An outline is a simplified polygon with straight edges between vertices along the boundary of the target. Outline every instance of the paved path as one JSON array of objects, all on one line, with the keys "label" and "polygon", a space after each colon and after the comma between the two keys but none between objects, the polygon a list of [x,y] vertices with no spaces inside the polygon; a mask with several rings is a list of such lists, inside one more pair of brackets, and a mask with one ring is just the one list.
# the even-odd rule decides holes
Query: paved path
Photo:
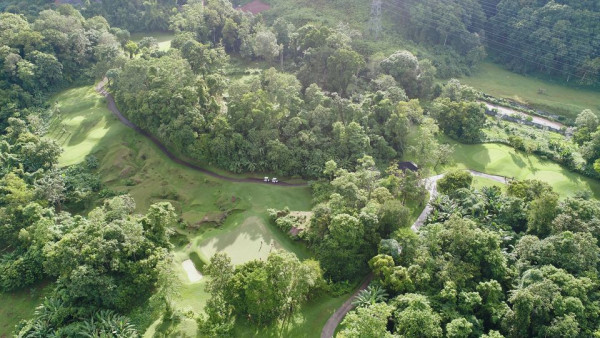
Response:
[{"label": "paved path", "polygon": [[484,104],[490,109],[497,109],[499,115],[508,116],[517,115],[525,119],[531,118],[533,123],[543,126],[548,127],[555,130],[560,130],[565,126],[558,122],[547,119],[539,116],[533,115],[528,114],[520,111],[505,107],[489,103],[482,101],[478,101]]},{"label": "paved path", "polygon": [[346,302],[344,302],[342,306],[334,312],[330,318],[329,318],[324,327],[321,334],[321,338],[331,338],[335,332],[336,328],[341,322],[347,313],[355,307],[352,303],[358,294],[363,290],[369,285],[373,278],[373,274],[372,273],[367,276],[359,287]]},{"label": "paved path", "polygon": [[106,77],[95,87],[96,91],[105,97],[107,101],[107,108],[124,124],[150,140],[170,159],[174,162],[212,177],[232,182],[237,182],[263,184],[269,184],[290,187],[298,187],[307,186],[307,183],[288,183],[284,182],[272,183],[264,182],[263,179],[257,178],[236,178],[224,176],[183,160],[179,158],[169,151],[166,146],[159,141],[155,136],[144,130],[143,130],[129,120],[120,112],[115,103],[113,96],[106,90],[105,86],[107,82]]},{"label": "paved path", "polygon": [[[347,313],[354,308],[352,302],[359,292],[367,288],[373,277],[371,273],[363,282],[356,292],[329,318],[324,327],[321,334],[321,338],[332,338],[338,325],[339,325]],[[423,180],[424,184],[430,195],[428,203],[417,219],[410,228],[414,231],[417,232],[433,209],[431,202],[437,195],[437,181],[442,178],[444,174],[433,176]],[[473,170],[467,170],[474,176],[481,177],[505,184],[508,182],[508,178],[501,176],[487,174]]]},{"label": "paved path", "polygon": [[[426,206],[417,219],[410,228],[416,232],[424,223],[427,217],[431,212],[433,208],[431,205],[431,201],[437,197],[437,181],[442,178],[444,174],[433,176],[425,179],[424,183],[430,195],[429,200]],[[467,170],[474,176],[481,177],[505,184],[508,183],[508,178],[501,176],[488,174],[473,170]]]}]

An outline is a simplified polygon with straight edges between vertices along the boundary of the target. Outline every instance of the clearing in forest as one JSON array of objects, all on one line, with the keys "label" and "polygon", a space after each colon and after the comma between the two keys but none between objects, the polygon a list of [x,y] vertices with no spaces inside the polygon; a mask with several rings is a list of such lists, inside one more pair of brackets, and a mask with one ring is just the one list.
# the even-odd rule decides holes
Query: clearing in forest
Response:
[{"label": "clearing in forest", "polygon": [[559,83],[539,79],[514,73],[504,69],[499,65],[489,62],[483,62],[470,76],[461,78],[461,82],[496,97],[505,98],[555,114],[564,116],[569,120],[574,121],[577,115],[584,109],[590,109],[600,116],[600,92],[585,88],[575,88]]},{"label": "clearing in forest", "polygon": [[174,34],[167,32],[143,32],[141,33],[135,33],[131,34],[131,40],[138,43],[145,37],[153,37],[157,40],[158,44],[158,49],[161,51],[168,51],[171,47],[171,43],[174,38]]},{"label": "clearing in forest", "polygon": [[534,155],[528,155],[503,144],[479,144],[471,145],[458,143],[449,139],[443,140],[455,145],[453,157],[456,167],[466,169],[471,169],[487,173],[521,180],[530,179],[535,179],[549,183],[557,193],[563,197],[570,196],[583,190],[590,190],[596,198],[600,197],[600,182],[570,171],[551,160],[544,160]]},{"label": "clearing in forest", "polygon": [[53,107],[55,112],[51,121],[47,137],[54,139],[62,146],[64,150],[59,159],[59,165],[64,166],[76,164],[84,160],[86,156],[98,150],[99,142],[105,138],[111,138],[118,134],[124,127],[110,124],[111,115],[106,106],[105,99],[100,95],[96,93],[93,87],[79,87],[62,92],[51,101],[55,103]]},{"label": "clearing in forest", "polygon": [[253,216],[246,219],[238,226],[229,231],[218,235],[200,244],[200,249],[205,257],[210,257],[218,252],[226,252],[231,258],[233,264],[238,265],[254,259],[266,260],[270,252],[274,250],[279,250],[283,248],[282,244],[279,241],[268,228],[263,219]]}]

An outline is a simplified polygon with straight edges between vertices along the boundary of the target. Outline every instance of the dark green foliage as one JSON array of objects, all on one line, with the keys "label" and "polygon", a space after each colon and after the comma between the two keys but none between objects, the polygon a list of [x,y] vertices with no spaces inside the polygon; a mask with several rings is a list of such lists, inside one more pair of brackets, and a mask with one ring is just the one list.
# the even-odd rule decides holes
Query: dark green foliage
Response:
[{"label": "dark green foliage", "polygon": [[495,34],[487,39],[489,46],[495,49],[502,49],[507,45],[511,45],[511,53],[494,53],[494,58],[506,65],[513,70],[521,72],[530,72],[539,71],[560,76],[568,80],[577,77],[580,82],[586,84],[598,83],[600,46],[597,42],[600,25],[600,9],[596,3],[592,2],[569,1],[555,2],[533,2],[521,5],[509,0],[503,0],[498,3],[495,13],[490,13],[488,32]]},{"label": "dark green foliage", "polygon": [[114,37],[109,31],[109,24],[102,17],[95,17],[87,20],[71,6],[58,6],[55,10],[45,10],[29,21],[22,16],[8,13],[0,13],[0,67],[0,91],[1,95],[0,116],[0,127],[4,129],[10,116],[26,117],[29,112],[22,109],[43,104],[45,95],[78,80],[87,80],[102,76],[122,53]]},{"label": "dark green foliage", "polygon": [[470,188],[473,178],[473,177],[468,171],[462,170],[456,170],[448,173],[444,175],[444,177],[437,181],[437,188],[441,193],[450,195],[456,193],[458,189],[466,188]]},{"label": "dark green foliage", "polygon": [[[402,153],[407,142],[407,134],[401,131],[422,122],[422,111],[416,101],[396,107],[389,102],[367,101],[360,106],[338,96],[326,97],[320,89],[312,84],[302,96],[301,86],[293,76],[270,69],[257,76],[248,77],[229,85],[227,114],[219,114],[220,108],[207,83],[194,77],[187,61],[173,54],[159,58],[136,59],[127,63],[114,83],[116,100],[132,121],[166,141],[172,147],[188,156],[209,162],[234,172],[272,171],[282,174],[315,177],[322,176],[321,169],[327,159],[333,159],[344,167],[353,167],[362,155],[372,153],[380,160],[388,160]],[[212,71],[203,63],[201,73]]]},{"label": "dark green foliage", "polygon": [[[372,258],[369,264],[376,278],[392,295],[401,295],[387,303],[396,308],[393,318],[394,328],[391,332],[420,337],[422,332],[428,332],[425,336],[440,336],[442,326],[447,336],[479,336],[488,331],[488,337],[559,336],[583,337],[592,336],[597,331],[598,319],[596,312],[599,297],[597,275],[599,249],[597,239],[597,218],[600,214],[597,202],[574,197],[558,202],[552,190],[544,184],[534,181],[510,182],[507,197],[496,188],[485,188],[481,190],[458,189],[442,199],[454,205],[455,211],[442,223],[429,224],[420,229],[420,236],[411,242],[406,240],[406,236],[398,237],[398,242],[403,242],[400,257],[392,258],[398,245],[395,240],[384,240],[380,246],[380,254]],[[434,203],[434,214],[441,214],[444,206]],[[526,229],[533,235],[516,234]]]},{"label": "dark green foliage", "polygon": [[[353,280],[365,270],[368,259],[377,252],[378,245],[379,252],[388,255],[393,265],[392,256],[401,260],[404,249],[408,255],[414,254],[413,238],[403,232],[409,224],[409,210],[384,185],[390,181],[389,177],[380,178],[380,173],[373,168],[373,159],[367,156],[359,160],[360,164],[354,173],[343,170],[335,170],[334,179],[330,182],[329,195],[324,201],[313,208],[313,215],[305,237],[311,247],[315,250],[326,276],[335,281]],[[415,190],[419,182],[413,181],[410,183],[406,182],[402,189]],[[331,169],[336,168],[335,163],[329,162],[326,168]],[[381,241],[382,238],[388,238],[395,232],[393,239]]]},{"label": "dark green foliage", "polygon": [[275,251],[269,255],[266,262],[254,260],[234,268],[227,254],[217,254],[213,256],[206,270],[212,278],[207,284],[206,290],[212,297],[207,301],[210,306],[207,310],[208,317],[200,320],[200,329],[204,334],[217,335],[228,334],[232,328],[234,321],[248,320],[253,323],[260,326],[266,325],[276,320],[289,320],[299,306],[324,285],[321,270],[318,263],[311,260],[300,262],[293,254]]},{"label": "dark green foliage", "polygon": [[395,22],[397,29],[416,42],[430,47],[437,67],[442,77],[454,77],[466,73],[488,54],[512,70],[525,73],[538,72],[557,76],[567,81],[577,80],[580,84],[591,85],[598,84],[600,71],[600,54],[599,35],[600,9],[595,2],[567,1],[556,2],[550,1],[529,2],[525,4],[513,0],[489,1],[474,1],[407,0],[384,3],[384,8]]},{"label": "dark green foliage", "polygon": [[473,102],[454,102],[447,98],[437,99],[433,102],[432,112],[442,130],[451,137],[465,143],[475,143],[481,139],[481,129],[483,128],[486,118],[481,104]]},{"label": "dark green foliage", "polygon": [[132,32],[145,31],[166,31],[169,27],[169,19],[173,11],[179,3],[175,0],[161,0],[148,2],[136,0],[132,1],[118,0],[104,0],[102,1],[89,1],[89,5],[85,6],[82,12],[88,17],[100,15],[104,17],[113,26],[124,28]]}]

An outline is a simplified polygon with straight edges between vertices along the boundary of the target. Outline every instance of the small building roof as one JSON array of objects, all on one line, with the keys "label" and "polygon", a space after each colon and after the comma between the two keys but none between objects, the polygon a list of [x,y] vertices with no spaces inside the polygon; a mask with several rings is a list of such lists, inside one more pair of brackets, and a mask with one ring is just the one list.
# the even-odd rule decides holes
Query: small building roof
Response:
[{"label": "small building roof", "polygon": [[399,162],[398,164],[398,168],[404,171],[407,170],[416,171],[419,169],[417,164],[413,163],[415,162],[408,161],[406,162]]}]

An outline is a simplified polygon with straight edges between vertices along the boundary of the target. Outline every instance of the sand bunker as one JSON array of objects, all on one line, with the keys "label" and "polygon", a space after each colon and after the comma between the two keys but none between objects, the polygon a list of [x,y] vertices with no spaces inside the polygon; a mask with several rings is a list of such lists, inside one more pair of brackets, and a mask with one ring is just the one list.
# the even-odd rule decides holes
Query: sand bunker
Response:
[{"label": "sand bunker", "polygon": [[196,269],[193,262],[189,259],[185,261],[181,264],[186,272],[189,279],[192,283],[200,281],[203,277],[201,273]]}]

